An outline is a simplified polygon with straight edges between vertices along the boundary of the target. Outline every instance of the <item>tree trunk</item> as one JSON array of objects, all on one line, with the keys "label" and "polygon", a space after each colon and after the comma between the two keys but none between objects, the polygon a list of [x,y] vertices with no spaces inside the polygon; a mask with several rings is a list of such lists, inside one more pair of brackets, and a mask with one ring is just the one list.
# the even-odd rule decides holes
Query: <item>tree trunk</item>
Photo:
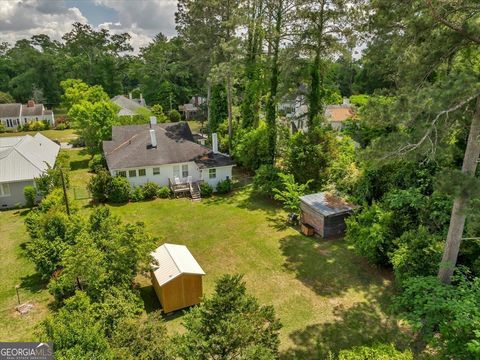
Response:
[{"label": "tree trunk", "polygon": [[211,91],[211,82],[212,81],[208,80],[207,85],[207,124],[209,127],[211,123],[210,122],[211,118],[210,117],[211,112],[210,109]]},{"label": "tree trunk", "polygon": [[232,149],[232,138],[233,134],[232,123],[232,85],[230,69],[229,68],[228,73],[226,79],[227,97],[227,101],[228,121],[228,125],[229,143],[228,141],[229,148],[229,152],[231,155]]},{"label": "tree trunk", "polygon": [[[449,228],[443,255],[438,274],[439,280],[446,284],[450,283],[457,260],[464,228],[466,216],[466,210],[469,198],[461,194],[455,198],[452,210]],[[480,154],[480,145],[479,141],[480,129],[480,96],[478,96],[476,102],[476,110],[471,125],[462,167],[462,172],[474,177],[476,172],[477,164]]]}]

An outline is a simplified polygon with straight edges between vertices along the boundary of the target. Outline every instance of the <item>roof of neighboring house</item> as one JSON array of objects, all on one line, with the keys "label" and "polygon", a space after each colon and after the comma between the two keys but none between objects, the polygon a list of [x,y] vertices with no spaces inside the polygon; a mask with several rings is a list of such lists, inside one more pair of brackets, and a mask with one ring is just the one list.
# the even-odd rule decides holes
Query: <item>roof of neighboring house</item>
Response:
[{"label": "roof of neighboring house", "polygon": [[171,244],[165,243],[159,247],[153,252],[151,254],[156,261],[158,263],[154,265],[154,275],[161,287],[182,274],[206,275],[206,274],[185,245],[181,245]]},{"label": "roof of neighboring house", "polygon": [[141,105],[136,101],[128,98],[122,95],[117,95],[110,100],[121,108],[120,109],[118,115],[122,116],[127,115],[131,116],[139,114],[137,113],[138,109],[145,108],[146,110],[146,107]]},{"label": "roof of neighboring house", "polygon": [[355,113],[352,107],[343,105],[328,105],[325,110],[325,114],[330,121],[339,122],[341,122],[348,119],[352,117]]},{"label": "roof of neighboring house", "polygon": [[47,170],[49,166],[53,167],[60,148],[60,146],[40,133],[38,133],[34,136],[27,135],[20,137],[10,137],[0,138],[0,182],[12,182],[26,180],[31,180],[40,176],[43,172]]},{"label": "roof of neighboring house", "polygon": [[0,118],[17,117],[19,117],[22,106],[22,104],[18,103],[12,103],[8,104],[0,104]]},{"label": "roof of neighboring house", "polygon": [[321,192],[319,193],[311,194],[300,197],[300,200],[311,208],[315,211],[325,216],[336,215],[352,211],[356,207],[353,205],[348,203],[343,199],[337,196],[331,194],[327,192]]},{"label": "roof of neighboring house", "polygon": [[43,115],[44,108],[43,104],[34,104],[33,106],[23,105],[22,106],[22,110],[21,115],[24,116],[39,116]]},{"label": "roof of neighboring house", "polygon": [[[234,165],[230,157],[222,154],[213,154],[212,150],[195,142],[188,123],[184,122],[177,123],[132,125],[112,127],[112,141],[103,141],[103,148],[109,169],[124,169],[148,166],[182,163],[193,161],[202,167],[217,167],[221,166]],[[157,148],[151,148],[150,129],[155,130]]]}]

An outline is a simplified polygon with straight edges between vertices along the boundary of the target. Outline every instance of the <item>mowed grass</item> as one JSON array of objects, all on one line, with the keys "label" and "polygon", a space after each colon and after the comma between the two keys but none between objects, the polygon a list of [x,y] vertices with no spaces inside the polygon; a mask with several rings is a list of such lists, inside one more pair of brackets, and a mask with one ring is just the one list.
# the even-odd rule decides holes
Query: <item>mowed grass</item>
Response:
[{"label": "mowed grass", "polygon": [[28,134],[33,136],[38,132],[42,133],[46,137],[59,142],[68,142],[78,137],[76,136],[75,129],[71,129],[59,130],[51,129],[49,130],[38,131],[16,132],[10,132],[0,133],[0,137],[24,136]]},{"label": "mowed grass", "polygon": [[[141,221],[152,235],[158,238],[158,246],[164,242],[187,245],[207,274],[204,279],[204,288],[207,295],[212,293],[216,279],[226,273],[243,273],[249,292],[257,297],[262,304],[273,304],[283,325],[281,332],[281,347],[284,358],[318,359],[326,357],[329,349],[335,351],[357,345],[379,342],[397,342],[402,347],[405,343],[396,321],[388,316],[389,299],[392,295],[390,274],[373,268],[355,254],[343,240],[326,241],[302,236],[297,230],[285,225],[285,214],[272,203],[255,197],[248,187],[229,196],[205,199],[200,203],[193,203],[187,199],[159,200],[110,207],[113,213],[119,215],[126,221]],[[148,311],[160,308],[148,279],[140,279],[140,288]],[[182,331],[182,316],[178,313],[166,318],[169,331]]]},{"label": "mowed grass", "polygon": [[[28,238],[23,221],[27,210],[0,211],[0,251],[2,258],[0,265],[0,341],[35,341],[37,337],[34,332],[36,324],[48,315],[48,304],[53,300],[46,289],[46,284],[42,281],[36,272],[32,263],[25,257],[23,247]],[[21,315],[14,309],[18,302],[15,288],[18,284],[21,303],[31,302],[34,306],[33,310],[26,315]]]}]

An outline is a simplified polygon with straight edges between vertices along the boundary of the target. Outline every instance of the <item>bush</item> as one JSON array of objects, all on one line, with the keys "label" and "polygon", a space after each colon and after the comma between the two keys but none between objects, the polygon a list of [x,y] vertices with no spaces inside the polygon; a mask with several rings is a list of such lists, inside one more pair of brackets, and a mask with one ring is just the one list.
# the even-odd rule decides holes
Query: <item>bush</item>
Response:
[{"label": "bush", "polygon": [[257,128],[239,132],[235,140],[236,142],[233,154],[237,161],[243,166],[253,171],[257,169],[262,165],[268,163],[270,160],[270,153],[268,145],[268,129],[264,122],[261,122]]},{"label": "bush", "polygon": [[127,179],[123,177],[113,177],[108,188],[107,198],[109,202],[116,203],[124,203],[128,202],[131,188],[129,183]]},{"label": "bush", "polygon": [[173,109],[174,110],[169,111],[168,116],[169,120],[172,122],[179,122],[181,119],[181,115],[177,110]]},{"label": "bush", "polygon": [[393,215],[392,213],[383,209],[375,203],[370,206],[365,207],[359,212],[346,219],[347,230],[346,233],[346,240],[351,242],[354,246],[357,253],[367,258],[372,263],[382,265],[389,265],[389,259],[388,254],[394,251],[393,239],[390,228]]},{"label": "bush", "polygon": [[95,154],[89,162],[89,170],[95,173],[101,169],[105,169],[106,167],[106,162],[104,157],[103,154]]},{"label": "bush", "polygon": [[67,129],[67,127],[65,123],[60,123],[62,124],[58,124],[55,129],[58,130],[63,130]]},{"label": "bush", "polygon": [[232,183],[230,179],[226,179],[218,182],[216,188],[217,193],[221,194],[225,194],[229,193],[232,189]]},{"label": "bush", "polygon": [[413,360],[413,355],[410,350],[406,350],[402,352],[396,349],[394,345],[390,344],[377,344],[371,347],[365,346],[360,346],[345,350],[341,350],[338,357],[339,360]]},{"label": "bush", "polygon": [[438,265],[441,261],[443,244],[441,239],[429,233],[425,226],[421,226],[416,230],[406,231],[401,237],[396,240],[398,244],[398,249],[393,252],[390,256],[396,279],[401,283],[409,277],[435,275],[438,270]]},{"label": "bush", "polygon": [[213,188],[208,183],[204,182],[200,183],[200,192],[202,197],[209,197],[211,196],[213,192]]},{"label": "bush", "polygon": [[280,169],[272,165],[262,165],[256,172],[253,181],[253,190],[258,193],[273,198],[274,194],[273,189],[283,190],[283,186],[281,178],[279,174],[281,173]]},{"label": "bush", "polygon": [[135,202],[141,201],[144,199],[144,195],[143,190],[141,186],[137,186],[132,189],[130,195],[130,199]]},{"label": "bush", "polygon": [[0,133],[2,133],[6,132],[6,128],[1,122],[0,124]]},{"label": "bush", "polygon": [[304,184],[300,184],[296,183],[293,174],[285,174],[279,173],[282,183],[282,189],[276,189],[278,188],[273,189],[274,195],[274,199],[282,202],[285,209],[290,212],[299,213],[300,203],[300,196],[306,195],[305,194],[311,181],[311,180]]},{"label": "bush", "polygon": [[27,186],[23,188],[24,194],[24,195],[26,202],[26,206],[30,208],[32,208],[35,204],[36,195],[37,193],[35,187],[31,186]]},{"label": "bush", "polygon": [[161,186],[157,191],[157,197],[160,198],[164,198],[162,199],[169,198],[171,195],[171,191],[169,187],[167,186]]},{"label": "bush", "polygon": [[109,189],[112,181],[111,175],[105,170],[97,171],[97,174],[92,177],[89,182],[87,186],[88,189],[91,194],[93,200],[99,202],[103,203],[107,201]]},{"label": "bush", "polygon": [[151,200],[158,196],[157,195],[157,194],[160,188],[156,183],[150,182],[148,182],[143,185],[143,196],[144,200]]}]

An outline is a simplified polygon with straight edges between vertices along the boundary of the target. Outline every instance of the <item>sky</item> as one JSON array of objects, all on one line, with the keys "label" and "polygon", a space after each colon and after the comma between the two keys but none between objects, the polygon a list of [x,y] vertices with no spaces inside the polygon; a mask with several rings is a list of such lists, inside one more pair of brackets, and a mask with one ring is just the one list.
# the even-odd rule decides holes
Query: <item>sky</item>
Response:
[{"label": "sky", "polygon": [[0,42],[7,42],[12,43],[23,38],[29,38],[33,35],[40,34],[48,34],[52,39],[61,40],[62,35],[70,30],[74,22],[88,23],[96,29],[107,28],[113,33],[127,32],[132,36],[131,43],[136,50],[148,44],[155,35],[161,32],[167,36],[175,35],[174,14],[176,10],[177,0],[0,0]]}]

